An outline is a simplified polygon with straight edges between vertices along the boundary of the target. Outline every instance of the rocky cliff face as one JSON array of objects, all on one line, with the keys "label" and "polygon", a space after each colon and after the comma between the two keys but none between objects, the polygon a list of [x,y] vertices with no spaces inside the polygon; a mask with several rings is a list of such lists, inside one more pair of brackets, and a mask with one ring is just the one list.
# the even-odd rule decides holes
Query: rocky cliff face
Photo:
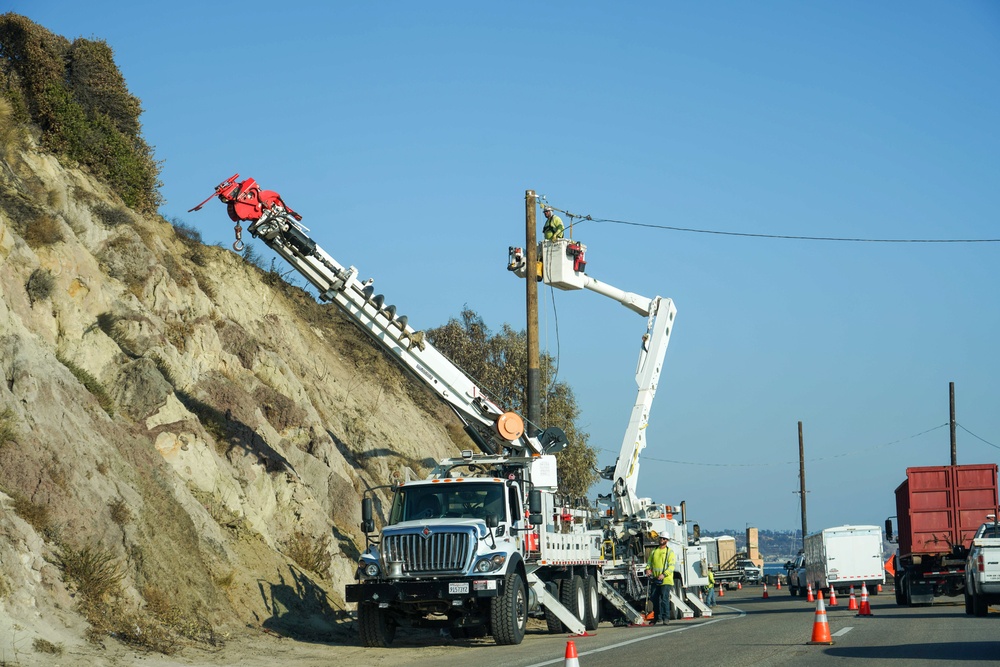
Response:
[{"label": "rocky cliff face", "polygon": [[188,642],[212,643],[246,625],[295,636],[337,639],[348,621],[342,593],[365,541],[359,530],[361,492],[411,468],[419,474],[440,457],[455,454],[454,418],[435,398],[383,357],[347,319],[225,248],[203,245],[193,231],[129,211],[100,183],[36,150],[23,131],[0,118],[4,146],[0,171],[0,606],[0,661],[111,636],[131,644],[169,651]]}]

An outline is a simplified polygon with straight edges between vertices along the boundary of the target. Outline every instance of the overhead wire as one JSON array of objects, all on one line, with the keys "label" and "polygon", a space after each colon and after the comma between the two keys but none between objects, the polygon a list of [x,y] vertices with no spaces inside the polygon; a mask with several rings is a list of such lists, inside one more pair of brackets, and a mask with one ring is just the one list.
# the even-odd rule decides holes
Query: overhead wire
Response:
[{"label": "overhead wire", "polygon": [[916,243],[925,244],[948,243],[1000,243],[1000,238],[946,239],[900,238],[873,238],[795,235],[754,233],[683,227],[604,218],[596,218],[590,215],[581,215],[553,207],[554,210],[564,213],[569,217],[579,219],[576,225],[586,222],[605,223],[691,233],[769,239],[838,242],[871,243]]}]

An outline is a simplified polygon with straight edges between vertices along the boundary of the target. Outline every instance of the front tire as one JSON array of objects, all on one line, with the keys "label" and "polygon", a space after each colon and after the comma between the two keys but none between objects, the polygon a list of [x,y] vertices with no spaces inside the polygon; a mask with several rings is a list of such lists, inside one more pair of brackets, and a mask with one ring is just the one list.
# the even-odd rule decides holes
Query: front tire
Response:
[{"label": "front tire", "polygon": [[526,632],[527,616],[527,598],[524,580],[517,571],[510,571],[505,578],[504,594],[493,599],[490,610],[491,632],[497,645],[516,645],[521,643]]},{"label": "front tire", "polygon": [[365,602],[358,605],[358,622],[359,632],[362,644],[367,647],[387,648],[393,642],[396,630],[396,623],[389,615],[386,609],[379,608],[376,603]]}]

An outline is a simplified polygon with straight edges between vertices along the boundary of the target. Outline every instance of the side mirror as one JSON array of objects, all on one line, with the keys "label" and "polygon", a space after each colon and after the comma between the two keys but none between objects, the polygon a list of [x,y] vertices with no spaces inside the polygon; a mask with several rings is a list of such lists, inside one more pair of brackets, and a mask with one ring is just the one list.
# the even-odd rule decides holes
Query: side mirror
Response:
[{"label": "side mirror", "polygon": [[893,540],[893,528],[891,519],[887,519],[885,523],[885,528],[886,538],[889,542]]},{"label": "side mirror", "polygon": [[791,561],[787,561],[784,566],[785,569],[788,570],[793,568],[793,565]]},{"label": "side mirror", "polygon": [[[529,493],[529,514],[541,514],[542,508],[541,491],[533,488]],[[534,520],[532,523],[536,523]]]},{"label": "side mirror", "polygon": [[362,499],[362,522],[361,526],[363,533],[368,534],[374,532],[375,528],[373,517],[373,503],[371,497],[366,497]]},{"label": "side mirror", "polygon": [[488,513],[485,520],[487,527],[491,529],[495,529],[499,524],[498,516],[493,513]]}]

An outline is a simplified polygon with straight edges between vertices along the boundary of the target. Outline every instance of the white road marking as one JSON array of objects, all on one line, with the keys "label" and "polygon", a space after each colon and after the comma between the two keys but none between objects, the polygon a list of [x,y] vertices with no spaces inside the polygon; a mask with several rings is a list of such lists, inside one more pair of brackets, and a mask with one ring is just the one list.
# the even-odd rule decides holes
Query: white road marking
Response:
[{"label": "white road marking", "polygon": [[852,626],[848,626],[832,634],[833,637],[837,637],[842,636],[851,631],[853,628]]},{"label": "white road marking", "polygon": [[[636,628],[636,630],[649,632],[640,637],[595,649],[586,651],[579,651],[577,656],[581,657],[615,649],[640,642],[670,634],[701,628],[718,622],[746,617],[746,612],[733,607],[725,607],[739,613],[735,616],[715,617],[710,620],[694,625],[672,628],[666,630],[650,632],[646,628]],[[562,657],[526,666],[530,667],[540,667],[564,662],[566,658]],[[672,625],[681,621],[671,621]]]}]

